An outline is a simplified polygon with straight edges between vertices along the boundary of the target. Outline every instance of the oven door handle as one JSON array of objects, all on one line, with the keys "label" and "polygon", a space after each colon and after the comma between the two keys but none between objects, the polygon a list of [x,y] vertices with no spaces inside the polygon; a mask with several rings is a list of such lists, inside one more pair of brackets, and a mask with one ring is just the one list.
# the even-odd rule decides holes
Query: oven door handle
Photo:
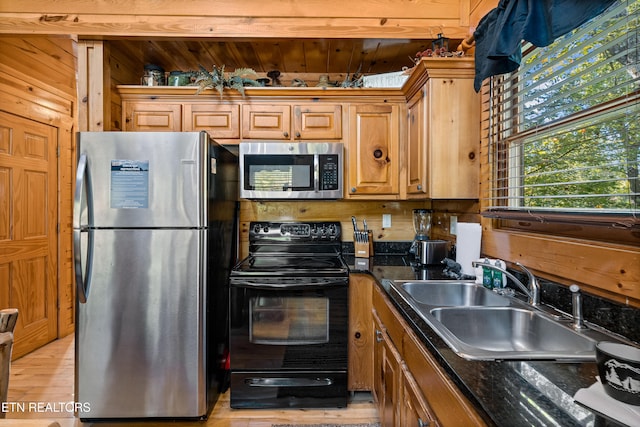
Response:
[{"label": "oven door handle", "polygon": [[333,380],[330,378],[246,378],[244,383],[251,387],[306,387],[329,386],[333,384]]},{"label": "oven door handle", "polygon": [[242,288],[261,289],[270,290],[268,289],[289,290],[308,290],[331,287],[339,287],[348,286],[348,278],[313,278],[311,283],[306,283],[302,284],[293,282],[282,281],[266,282],[261,279],[241,279],[233,278],[230,283],[231,287]]}]

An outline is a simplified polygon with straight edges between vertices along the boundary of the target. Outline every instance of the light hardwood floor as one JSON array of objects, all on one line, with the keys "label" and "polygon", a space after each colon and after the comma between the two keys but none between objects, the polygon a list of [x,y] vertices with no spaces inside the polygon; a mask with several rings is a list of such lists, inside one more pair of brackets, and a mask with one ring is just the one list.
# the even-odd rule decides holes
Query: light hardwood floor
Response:
[{"label": "light hardwood floor", "polygon": [[[91,426],[91,423],[82,423],[74,417],[73,410],[66,410],[64,403],[74,401],[74,342],[72,335],[51,343],[40,349],[12,362],[7,404],[2,408],[7,417],[0,421],[0,427],[66,427]],[[153,426],[194,427],[269,427],[273,424],[300,424],[331,423],[336,425],[354,423],[371,423],[379,421],[376,408],[369,394],[357,394],[347,409],[326,409],[322,410],[302,409],[270,410],[236,410],[229,407],[229,392],[222,395],[210,415],[207,421],[197,422],[125,422],[93,423],[94,427],[148,427]]]}]

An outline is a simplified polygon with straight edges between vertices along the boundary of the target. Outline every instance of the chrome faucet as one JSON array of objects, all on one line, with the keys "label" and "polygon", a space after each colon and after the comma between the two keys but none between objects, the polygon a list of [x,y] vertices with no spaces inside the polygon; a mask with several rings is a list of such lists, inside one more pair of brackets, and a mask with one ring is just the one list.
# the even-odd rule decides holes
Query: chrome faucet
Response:
[{"label": "chrome faucet", "polygon": [[588,328],[584,323],[582,307],[582,299],[580,291],[580,287],[576,284],[572,284],[569,289],[572,293],[573,328],[579,330]]},{"label": "chrome faucet", "polygon": [[514,282],[528,297],[528,302],[533,306],[538,306],[540,303],[540,286],[536,278],[528,269],[518,262],[514,263],[518,266],[527,274],[529,287],[526,286],[512,274],[506,270],[486,262],[473,261],[471,266],[478,267],[489,268],[500,272],[504,274]]}]

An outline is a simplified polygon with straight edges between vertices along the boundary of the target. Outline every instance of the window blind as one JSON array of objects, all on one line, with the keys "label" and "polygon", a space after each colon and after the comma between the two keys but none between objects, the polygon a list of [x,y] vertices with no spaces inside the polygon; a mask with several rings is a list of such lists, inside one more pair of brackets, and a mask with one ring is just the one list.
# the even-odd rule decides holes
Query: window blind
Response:
[{"label": "window blind", "polygon": [[640,212],[640,181],[638,172],[640,161],[640,49],[639,19],[640,0],[624,0],[616,3],[602,14],[543,49],[524,44],[522,66],[513,73],[491,78],[484,90],[485,107],[483,128],[488,136],[484,161],[490,189],[483,202],[485,216],[514,217],[525,214],[547,220],[561,220],[563,213],[573,221],[586,216],[601,215],[605,217],[632,217],[635,225]]}]

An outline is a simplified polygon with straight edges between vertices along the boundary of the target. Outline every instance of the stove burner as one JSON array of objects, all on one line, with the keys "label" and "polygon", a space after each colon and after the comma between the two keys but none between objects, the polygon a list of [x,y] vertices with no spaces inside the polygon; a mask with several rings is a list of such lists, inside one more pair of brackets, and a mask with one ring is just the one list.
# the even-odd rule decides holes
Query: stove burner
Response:
[{"label": "stove burner", "polygon": [[308,222],[304,223],[251,222],[249,230],[250,255],[239,263],[232,272],[232,276],[252,275],[279,276],[348,276],[348,268],[341,255],[341,226],[339,222]]}]

